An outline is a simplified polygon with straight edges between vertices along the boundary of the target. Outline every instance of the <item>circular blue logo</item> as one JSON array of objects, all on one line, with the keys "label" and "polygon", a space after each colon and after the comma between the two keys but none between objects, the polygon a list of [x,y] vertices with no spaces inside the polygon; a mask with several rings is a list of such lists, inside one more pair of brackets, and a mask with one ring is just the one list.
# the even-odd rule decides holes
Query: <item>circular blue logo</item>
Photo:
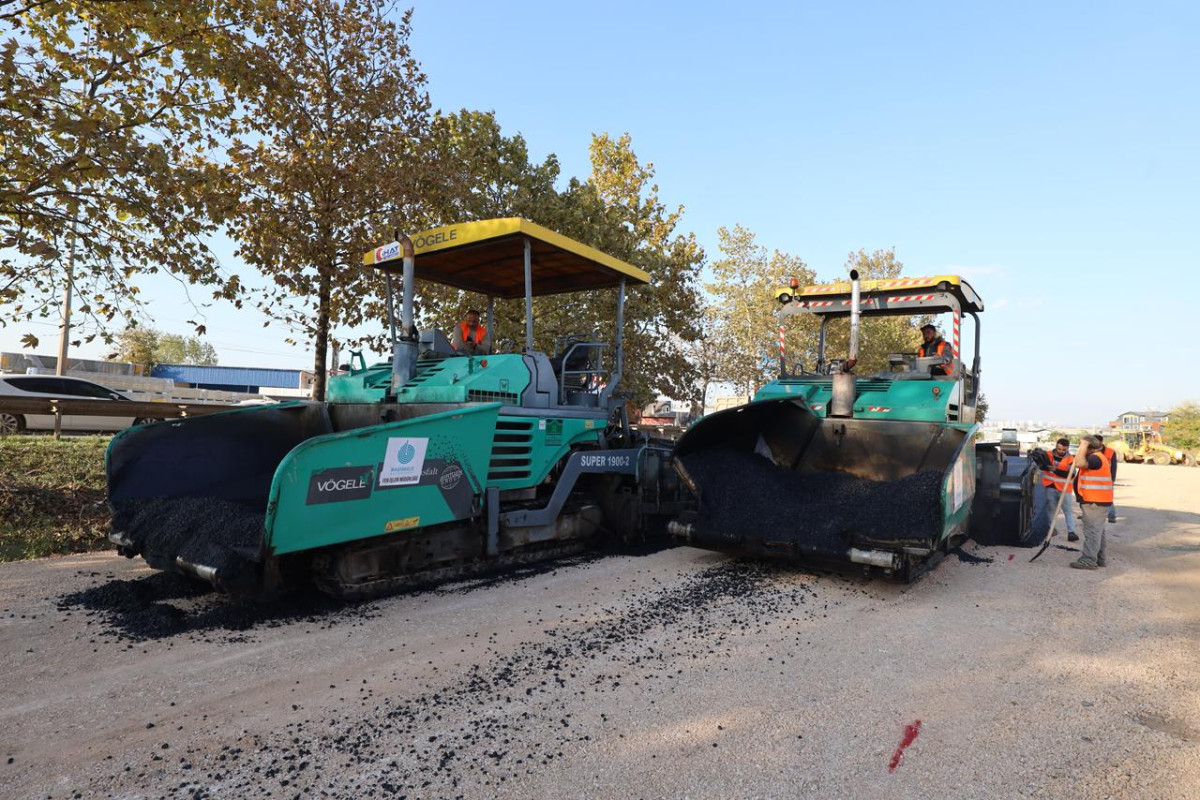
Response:
[{"label": "circular blue logo", "polygon": [[415,448],[410,444],[412,443],[406,441],[397,451],[397,463],[404,465],[409,464],[415,456]]}]

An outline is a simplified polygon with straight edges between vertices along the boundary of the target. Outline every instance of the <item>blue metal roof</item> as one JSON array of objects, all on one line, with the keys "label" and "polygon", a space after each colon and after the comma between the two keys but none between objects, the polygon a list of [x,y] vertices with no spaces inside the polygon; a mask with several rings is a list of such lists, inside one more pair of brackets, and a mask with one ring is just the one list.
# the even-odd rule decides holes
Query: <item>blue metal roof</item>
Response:
[{"label": "blue metal roof", "polygon": [[166,378],[179,382],[204,386],[215,385],[251,387],[300,388],[301,370],[293,370],[262,368],[160,364],[154,367],[151,373],[152,377]]}]

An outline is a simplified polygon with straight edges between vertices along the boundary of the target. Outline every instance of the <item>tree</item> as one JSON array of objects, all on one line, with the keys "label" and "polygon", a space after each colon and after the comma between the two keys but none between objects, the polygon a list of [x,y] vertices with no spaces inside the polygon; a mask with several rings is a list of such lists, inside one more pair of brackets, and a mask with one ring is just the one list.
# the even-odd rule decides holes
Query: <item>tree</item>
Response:
[{"label": "tree", "polygon": [[[740,394],[751,395],[778,374],[779,355],[778,350],[779,306],[775,301],[774,292],[794,276],[802,286],[815,283],[814,273],[801,258],[776,250],[771,252],[758,243],[754,233],[739,224],[732,229],[722,227],[718,230],[719,248],[724,257],[711,264],[714,280],[705,287],[713,299],[711,306],[714,316],[713,338],[717,379],[734,384]],[[811,351],[815,351],[814,322],[808,315],[794,315],[786,322],[789,358],[811,359]]]},{"label": "tree", "polygon": [[190,337],[177,334],[159,334],[156,362],[162,364],[179,364],[213,366],[218,362],[216,351],[212,344],[195,337]]},{"label": "tree", "polygon": [[983,425],[990,407],[985,394],[980,392],[976,404],[976,422]]},{"label": "tree", "polygon": [[1163,427],[1162,432],[1163,440],[1175,447],[1188,450],[1200,449],[1200,404],[1190,401],[1181,404],[1170,411],[1168,421]]},{"label": "tree", "polygon": [[[697,338],[696,321],[701,305],[697,282],[705,254],[692,234],[677,231],[685,207],[681,205],[671,210],[661,201],[653,163],[638,161],[629,133],[614,139],[606,134],[593,135],[590,151],[592,170],[586,185],[570,184],[564,198],[562,232],[647,271],[651,277],[651,284],[629,287],[625,319],[626,362],[622,381],[640,408],[660,394],[676,398],[686,396],[694,376],[680,345]],[[604,292],[592,303],[592,312],[600,311],[599,324],[611,327],[609,320],[615,319],[615,300],[612,292]]]},{"label": "tree", "polygon": [[315,398],[324,399],[330,327],[364,323],[373,307],[363,299],[381,294],[381,277],[361,269],[361,254],[376,244],[381,232],[428,221],[420,200],[431,166],[427,158],[429,109],[424,76],[410,51],[411,10],[394,23],[386,17],[391,5],[387,0],[279,0],[277,11],[265,23],[253,62],[258,82],[246,95],[246,112],[233,126],[234,142],[229,152],[243,200],[228,229],[239,244],[237,254],[272,280],[259,306],[314,343]]},{"label": "tree", "polygon": [[158,355],[159,333],[154,329],[138,327],[130,327],[116,337],[117,352],[109,358],[130,363],[141,367],[142,373],[148,375],[158,362]]},{"label": "tree", "polygon": [[144,374],[149,374],[157,364],[217,365],[217,354],[212,345],[198,338],[174,334],[166,334],[152,328],[130,327],[116,337],[117,351],[110,358],[135,364],[141,367]]},{"label": "tree", "polygon": [[218,168],[204,156],[214,148],[214,123],[232,108],[220,85],[237,83],[238,60],[230,57],[243,40],[246,20],[254,18],[258,0],[214,0],[169,4],[145,0],[122,2],[46,2],[6,0],[0,6],[0,87],[0,151],[5,155],[0,192],[0,324],[56,315],[62,289],[70,280],[87,340],[104,335],[115,318],[133,319],[138,309],[137,276],[164,271],[184,281],[210,287],[215,296],[237,299],[240,280],[219,270],[204,241],[229,203]]}]

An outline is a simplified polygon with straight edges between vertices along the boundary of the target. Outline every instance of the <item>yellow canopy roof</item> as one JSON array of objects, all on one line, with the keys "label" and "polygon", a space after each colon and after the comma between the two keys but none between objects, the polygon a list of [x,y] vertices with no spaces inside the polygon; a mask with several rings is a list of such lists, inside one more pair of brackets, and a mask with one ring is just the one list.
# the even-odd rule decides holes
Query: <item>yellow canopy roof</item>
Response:
[{"label": "yellow canopy roof", "polygon": [[[984,303],[967,281],[956,275],[940,275],[923,277],[903,277],[860,281],[864,312],[910,309],[933,311],[945,310],[945,301],[938,302],[946,293],[952,296],[964,311],[983,312]],[[783,288],[775,294],[780,299],[794,297],[799,304],[814,313],[848,313],[852,288],[849,280],[835,283],[806,286],[794,292]]]},{"label": "yellow canopy roof", "polygon": [[[533,295],[542,295],[616,287],[622,278],[633,284],[648,284],[651,278],[647,272],[522,218],[505,218],[448,225],[410,236],[415,252],[415,273],[417,278],[491,296],[513,298],[524,296],[524,240],[530,241]],[[402,264],[402,251],[397,241],[364,254],[363,264],[390,271],[400,271]]]}]

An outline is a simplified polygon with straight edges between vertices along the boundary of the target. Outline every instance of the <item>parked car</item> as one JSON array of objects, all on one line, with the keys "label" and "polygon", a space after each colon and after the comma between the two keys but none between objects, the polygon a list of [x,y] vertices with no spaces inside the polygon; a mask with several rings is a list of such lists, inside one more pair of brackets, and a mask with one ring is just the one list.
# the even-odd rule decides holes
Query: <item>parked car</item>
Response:
[{"label": "parked car", "polygon": [[[63,376],[23,375],[0,375],[0,397],[16,397],[38,399],[98,399],[122,402],[131,401],[129,397],[120,392],[87,380]],[[79,431],[118,431],[133,425],[159,421],[155,419],[130,416],[84,415],[63,415],[61,429]],[[0,435],[16,433],[25,430],[54,430],[54,415],[14,414],[0,410]]]}]

